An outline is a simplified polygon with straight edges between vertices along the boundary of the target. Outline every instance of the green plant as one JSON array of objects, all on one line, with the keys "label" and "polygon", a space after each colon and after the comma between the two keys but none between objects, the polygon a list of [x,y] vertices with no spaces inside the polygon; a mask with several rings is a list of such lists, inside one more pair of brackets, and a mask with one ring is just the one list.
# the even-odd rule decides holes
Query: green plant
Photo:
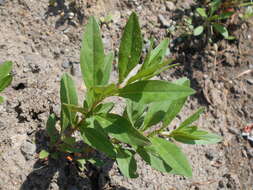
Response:
[{"label": "green plant", "polygon": [[[119,50],[119,58],[118,63],[119,79],[117,84],[112,83],[108,84],[112,68],[113,54],[111,53],[105,55],[100,32],[96,19],[93,17],[90,18],[85,31],[82,44],[80,59],[81,68],[84,82],[87,88],[87,92],[82,106],[79,106],[77,93],[72,78],[67,74],[62,75],[60,92],[61,102],[60,131],[57,128],[57,120],[54,114],[50,115],[47,122],[47,132],[50,139],[50,147],[49,151],[41,151],[40,158],[47,158],[50,154],[53,158],[57,158],[59,152],[64,152],[79,164],[80,169],[84,169],[84,163],[89,162],[96,164],[102,164],[97,160],[92,159],[86,155],[94,148],[104,153],[109,157],[116,160],[119,168],[123,175],[132,178],[137,177],[136,168],[135,154],[139,154],[151,167],[163,172],[187,176],[192,176],[192,171],[189,162],[181,150],[172,142],[177,141],[188,144],[210,144],[219,142],[221,139],[219,136],[200,130],[192,123],[198,119],[203,110],[202,108],[195,113],[180,124],[178,128],[169,132],[165,129],[178,114],[184,105],[188,96],[194,94],[194,90],[190,89],[190,81],[186,78],[182,78],[172,82],[156,80],[149,80],[154,76],[166,69],[173,67],[172,60],[166,60],[165,56],[169,41],[168,39],[163,40],[154,50],[152,45],[144,60],[143,64],[135,75],[130,77],[128,75],[132,70],[140,61],[143,42],[137,15],[132,13],[125,27]],[[126,99],[126,106],[123,114],[121,115],[111,113],[115,103],[106,101],[106,98],[111,96],[118,96]],[[89,147],[87,148],[78,148],[76,134],[80,134],[81,138]],[[153,126],[159,124],[159,128]]]},{"label": "green plant", "polygon": [[211,39],[211,35],[212,37],[215,31],[220,34],[226,39],[234,39],[234,37],[229,35],[227,28],[221,23],[231,17],[234,13],[234,11],[225,11],[227,10],[222,11],[223,4],[221,0],[213,0],[204,8],[200,8],[200,7],[196,9],[196,13],[200,16],[202,24],[198,26],[193,30],[193,34],[194,36],[198,36],[204,33],[204,30],[206,35],[206,39]]},{"label": "green plant", "polygon": [[[0,92],[2,92],[5,88],[9,86],[12,80],[12,76],[10,74],[12,67],[12,62],[8,61],[6,62],[5,62],[1,64],[0,65]],[[0,104],[3,103],[4,99],[1,95],[0,98]]]}]

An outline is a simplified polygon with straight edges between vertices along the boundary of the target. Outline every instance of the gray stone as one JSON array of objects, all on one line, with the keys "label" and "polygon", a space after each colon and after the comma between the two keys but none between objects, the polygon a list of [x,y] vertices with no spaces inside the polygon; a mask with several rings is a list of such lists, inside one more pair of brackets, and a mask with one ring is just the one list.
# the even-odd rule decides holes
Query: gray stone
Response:
[{"label": "gray stone", "polygon": [[253,79],[247,79],[247,83],[251,85],[253,85]]},{"label": "gray stone", "polygon": [[55,190],[59,190],[59,187],[57,183],[53,182],[50,184],[50,189]]},{"label": "gray stone", "polygon": [[228,131],[233,134],[236,135],[240,136],[238,135],[240,135],[240,131],[238,129],[230,127],[228,127]]},{"label": "gray stone", "polygon": [[53,110],[54,113],[59,116],[60,115],[61,107],[59,104],[54,105],[52,106]]},{"label": "gray stone", "polygon": [[81,77],[82,76],[81,67],[80,69],[80,64],[72,64],[71,69],[71,74],[74,76]]},{"label": "gray stone", "polygon": [[73,19],[74,17],[74,13],[73,12],[69,12],[67,16],[69,19]]},{"label": "gray stone", "polygon": [[221,179],[218,183],[219,188],[224,188],[225,186],[223,181]]},{"label": "gray stone", "polygon": [[6,0],[0,0],[0,5],[4,5],[5,1]]},{"label": "gray stone", "polygon": [[253,158],[253,149],[249,148],[246,148],[246,151],[249,158]]},{"label": "gray stone", "polygon": [[33,63],[29,63],[29,66],[32,73],[39,73],[41,69],[40,69],[39,65]]},{"label": "gray stone", "polygon": [[104,37],[103,40],[104,48],[107,49],[111,49],[112,47],[111,39],[107,38],[109,37]]},{"label": "gray stone", "polygon": [[67,61],[66,60],[63,64],[62,62],[62,67],[65,69],[69,68],[71,66],[71,62]]},{"label": "gray stone", "polygon": [[25,141],[21,146],[21,151],[25,158],[28,160],[32,159],[32,158],[34,155],[36,151],[36,145],[28,141]]},{"label": "gray stone", "polygon": [[162,26],[166,28],[169,28],[171,24],[171,20],[167,19],[165,19],[163,15],[159,14],[158,17],[158,19]]},{"label": "gray stone", "polygon": [[120,11],[114,11],[111,16],[112,16],[112,21],[115,23],[119,23],[121,18],[121,14]]},{"label": "gray stone", "polygon": [[206,158],[211,161],[214,159],[214,153],[210,151],[209,151],[205,153]]},{"label": "gray stone", "polygon": [[176,7],[174,3],[170,1],[166,1],[165,4],[167,10],[172,11],[176,9]]}]

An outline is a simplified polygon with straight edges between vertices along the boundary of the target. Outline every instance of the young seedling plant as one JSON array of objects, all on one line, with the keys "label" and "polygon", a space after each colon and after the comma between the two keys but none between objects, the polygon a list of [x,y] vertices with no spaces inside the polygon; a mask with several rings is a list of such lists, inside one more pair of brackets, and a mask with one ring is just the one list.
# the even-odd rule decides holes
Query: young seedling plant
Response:
[{"label": "young seedling plant", "polygon": [[194,36],[198,36],[202,34],[205,34],[207,40],[212,40],[211,37],[214,36],[214,31],[219,34],[220,34],[226,39],[230,40],[234,39],[234,37],[229,35],[227,28],[221,23],[231,17],[234,13],[234,11],[219,11],[221,10],[222,2],[221,0],[214,0],[210,2],[206,8],[200,8],[200,7],[196,9],[196,13],[200,16],[202,24],[198,26],[193,30],[193,34]]},{"label": "young seedling plant", "polygon": [[[8,61],[5,62],[1,64],[0,62],[0,92],[1,92],[6,88],[9,86],[12,81],[12,76],[10,74],[12,67],[12,62]],[[3,103],[4,99],[1,95],[0,98],[0,104]]]},{"label": "young seedling plant", "polygon": [[[132,13],[125,27],[119,50],[118,65],[119,78],[117,83],[109,83],[110,74],[112,70],[112,63],[114,59],[113,53],[105,54],[99,27],[98,23],[94,17],[90,17],[84,33],[80,58],[80,62],[83,80],[87,88],[87,92],[83,104],[79,105],[76,89],[73,81],[68,74],[62,75],[60,93],[61,103],[60,130],[57,129],[57,120],[54,114],[49,116],[47,124],[47,132],[50,139],[50,151],[42,150],[39,156],[43,159],[51,155],[53,158],[57,158],[57,152],[64,152],[72,155],[71,159],[78,164],[82,170],[87,161],[93,163],[91,159],[79,155],[85,155],[91,148],[99,151],[116,161],[120,170],[123,175],[130,178],[134,178],[138,177],[137,170],[137,164],[135,158],[135,154],[139,154],[142,159],[153,168],[162,172],[192,177],[192,169],[186,157],[179,147],[174,142],[176,141],[192,145],[195,144],[210,144],[219,142],[221,138],[214,134],[198,129],[198,126],[191,124],[198,119],[203,110],[202,108],[198,110],[192,115],[184,121],[174,130],[170,132],[166,129],[172,121],[178,114],[186,102],[187,97],[195,93],[190,87],[190,82],[187,78],[183,78],[170,82],[158,80],[152,80],[150,79],[163,71],[174,66],[171,60],[166,60],[165,56],[169,43],[168,39],[163,40],[156,48],[151,47],[148,52],[138,72],[134,76],[128,77],[129,73],[139,64],[143,45],[143,41],[137,15]],[[124,113],[120,115],[111,112],[115,104],[111,102],[104,101],[110,96],[118,96],[124,98],[126,102]],[[77,139],[76,134],[79,134],[84,143],[88,145],[89,149],[79,149],[77,145]],[[152,127],[160,123],[158,128]]]}]

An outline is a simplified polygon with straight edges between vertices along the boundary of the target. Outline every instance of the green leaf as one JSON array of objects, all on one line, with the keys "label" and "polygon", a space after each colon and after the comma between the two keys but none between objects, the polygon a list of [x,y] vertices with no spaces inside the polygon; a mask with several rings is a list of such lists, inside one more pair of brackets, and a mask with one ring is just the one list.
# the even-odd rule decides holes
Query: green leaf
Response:
[{"label": "green leaf", "polygon": [[119,52],[119,83],[122,83],[126,77],[130,72],[139,62],[142,50],[142,46],[143,42],[142,40],[142,36],[138,20],[138,16],[134,13],[132,13],[127,23],[121,40]]},{"label": "green leaf", "polygon": [[213,15],[213,16],[209,18],[209,21],[218,20],[225,20],[231,17],[234,13],[235,12],[224,12],[218,15]]},{"label": "green leaf", "polygon": [[0,65],[0,80],[8,75],[9,75],[9,74],[11,71],[13,63],[11,61],[7,61],[1,64]]},{"label": "green leaf", "polygon": [[75,113],[79,112],[80,113],[85,114],[89,111],[87,109],[79,106],[70,104],[65,104],[64,102],[63,107],[67,107],[65,108],[68,109],[72,112]]},{"label": "green leaf", "polygon": [[107,135],[101,127],[92,120],[88,122],[90,123],[83,124],[80,129],[82,137],[85,143],[86,143],[92,147],[108,155],[109,157],[114,158],[116,157],[116,152],[115,154],[114,148]]},{"label": "green leaf", "polygon": [[48,118],[46,126],[47,126],[46,129],[47,133],[50,138],[50,144],[53,145],[57,142],[59,135],[59,133],[57,129],[56,128],[56,121],[57,123],[56,116],[53,114],[51,114]]},{"label": "green leaf", "polygon": [[6,76],[1,79],[0,80],[0,92],[1,92],[7,87],[11,84],[12,80],[12,76],[10,75],[8,75]]},{"label": "green leaf", "polygon": [[96,102],[97,100],[98,102],[100,98],[101,100],[101,94],[99,95],[95,93],[95,90],[93,86],[91,89],[90,87],[87,91],[83,107],[88,107],[86,108],[90,111],[92,107]]},{"label": "green leaf", "polygon": [[94,109],[94,113],[99,114],[104,114],[108,113],[113,109],[114,105],[114,103],[113,102],[109,102],[109,103],[100,104]]},{"label": "green leaf", "polygon": [[130,84],[123,88],[119,90],[119,96],[130,99],[137,102],[143,103],[160,102],[158,101],[174,100],[189,96],[189,95],[194,94],[194,90],[188,87],[183,86],[174,84],[170,82],[161,81],[157,80],[149,80],[145,81],[140,81]]},{"label": "green leaf", "polygon": [[104,64],[103,77],[101,84],[102,85],[107,85],[109,81],[111,72],[112,70],[112,65],[114,57],[114,55],[112,52],[110,53],[109,54],[105,56],[104,62],[105,62]]},{"label": "green leaf", "polygon": [[134,126],[138,119],[142,116],[144,112],[147,107],[147,105],[145,104],[143,104],[131,101],[132,100],[127,99],[126,104],[126,112],[128,120],[130,121],[133,126]]},{"label": "green leaf", "polygon": [[99,86],[93,87],[89,89],[86,95],[86,101],[88,105],[89,109],[91,108],[98,103],[107,97],[112,96],[117,93],[118,89],[116,85],[114,84],[108,84],[110,85],[103,86]]},{"label": "green leaf", "polygon": [[110,84],[106,86],[99,86],[93,87],[95,93],[101,96],[101,97],[105,97],[114,95],[117,91],[118,89],[116,85],[114,84]]},{"label": "green leaf", "polygon": [[1,105],[4,101],[4,99],[1,95],[0,97],[0,103]]},{"label": "green leaf", "polygon": [[150,41],[150,46],[147,54],[142,65],[141,70],[146,69],[150,62],[151,53],[153,49],[154,43],[154,38],[152,38],[148,41]]},{"label": "green leaf", "polygon": [[174,132],[171,136],[171,138],[172,136],[175,140],[183,142],[185,141],[200,140],[201,140],[201,137],[193,134],[192,133],[188,133],[179,131]]},{"label": "green leaf", "polygon": [[221,24],[213,23],[212,24],[212,25],[216,31],[220,33],[224,38],[228,38],[229,36],[229,34],[226,28],[227,27],[222,26]]},{"label": "green leaf", "polygon": [[[146,68],[140,70],[137,74],[133,76],[128,80],[127,84],[129,84],[133,82],[144,78],[149,78],[147,79],[151,78],[156,75],[160,73],[161,72],[160,70],[164,68],[165,68],[166,65],[171,64],[172,60],[168,60],[170,61],[166,61],[162,64],[156,65],[152,65]],[[169,67],[172,67],[172,65],[169,65]],[[167,66],[166,69],[168,68]]]},{"label": "green leaf", "polygon": [[73,146],[75,145],[76,141],[75,137],[68,136],[64,138],[63,137],[63,142],[68,145]]},{"label": "green leaf", "polygon": [[156,66],[161,63],[162,63],[165,56],[166,52],[168,48],[169,43],[169,39],[166,39],[162,41],[155,49],[151,51],[148,63],[147,62],[144,66],[144,63],[143,65],[141,69],[141,70],[145,68],[147,68],[151,66]]},{"label": "green leaf", "polygon": [[142,77],[142,80],[146,80],[150,79],[155,76],[156,76],[165,71],[179,65],[180,64],[171,64],[174,60],[172,59],[168,59],[170,60],[166,61],[169,65],[162,67],[162,65],[159,65],[158,69],[153,73],[144,77],[143,79]]},{"label": "green leaf", "polygon": [[207,18],[207,16],[205,8],[197,8],[196,10],[199,15],[204,18]]},{"label": "green leaf", "polygon": [[[163,128],[167,127],[171,122],[178,114],[181,110],[185,103],[187,99],[187,97],[172,101],[169,107],[168,108],[163,120]],[[174,82],[175,84],[182,85],[188,87],[190,86],[190,81],[186,78],[182,78],[175,81]]]},{"label": "green leaf", "polygon": [[199,26],[195,28],[193,32],[194,37],[195,36],[198,36],[202,34],[204,30],[204,27],[203,26]]},{"label": "green leaf", "polygon": [[49,152],[48,152],[45,150],[41,150],[39,154],[39,159],[44,159],[48,157],[49,156]]},{"label": "green leaf", "polygon": [[[220,136],[219,136],[215,134],[206,132],[207,131],[197,131],[192,133],[191,134],[191,135],[199,137],[199,140],[193,140],[182,138],[174,137],[172,137],[176,140],[183,143],[188,144],[193,144],[193,145],[195,144],[200,145],[211,144],[215,144],[223,140],[222,139]],[[205,132],[206,133],[201,133],[201,132]]]},{"label": "green leaf", "polygon": [[158,154],[149,148],[149,146],[145,146],[147,147],[138,147],[137,150],[138,154],[142,157],[142,159],[146,162],[153,168],[159,171],[163,172],[172,173],[172,168],[167,164],[164,161]]},{"label": "green leaf", "polygon": [[138,176],[137,172],[136,174],[137,166],[136,162],[134,158],[134,153],[133,153],[130,151],[119,147],[117,150],[117,155],[116,160],[118,164],[118,166],[121,172],[125,177],[132,178],[137,178]]},{"label": "green leaf", "polygon": [[143,125],[141,129],[144,131],[147,129],[151,126],[155,125],[164,119],[164,117],[169,107],[170,107],[171,101],[165,101],[163,102],[159,102],[151,103],[149,106],[147,113],[146,113]]},{"label": "green leaf", "polygon": [[178,129],[180,129],[186,127],[190,125],[195,121],[199,119],[201,113],[202,114],[204,110],[204,108],[199,108],[194,114],[189,117],[184,121],[182,122]]},{"label": "green leaf", "polygon": [[64,144],[60,144],[58,147],[59,151],[67,153],[79,153],[83,151],[79,148],[76,148],[73,146],[66,143],[62,143]]},{"label": "green leaf", "polygon": [[221,0],[212,0],[209,6],[210,6],[210,9],[209,16],[211,16],[220,8],[221,4]]},{"label": "green leaf", "polygon": [[173,131],[172,132],[172,133],[180,131],[181,132],[188,133],[192,133],[196,131],[197,131],[198,127],[196,126],[186,126],[188,127],[178,128]]},{"label": "green leaf", "polygon": [[94,158],[89,158],[91,159],[87,159],[87,162],[89,162],[94,165],[98,167],[100,167],[104,165],[105,164],[102,160]]},{"label": "green leaf", "polygon": [[67,117],[65,112],[64,112],[62,108],[60,115],[60,120],[61,132],[60,132],[62,136],[64,132],[69,126],[69,122],[68,117]]},{"label": "green leaf", "polygon": [[[94,86],[101,85],[107,81],[105,80],[109,77],[104,73],[107,68],[108,65],[105,65],[105,60],[104,49],[100,32],[99,26],[95,18],[94,17],[90,17],[84,33],[80,57],[80,61],[81,69],[84,81],[87,88],[93,87]],[[108,59],[106,64],[110,64]]]},{"label": "green leaf", "polygon": [[192,170],[190,165],[187,159],[181,150],[174,144],[161,138],[157,137],[153,137],[149,140],[151,140],[153,147],[160,156],[173,170],[180,175],[186,176],[187,177],[191,177],[192,175]]},{"label": "green leaf", "polygon": [[228,40],[235,40],[237,38],[234,36],[229,36],[224,39]]},{"label": "green leaf", "polygon": [[85,167],[86,161],[86,159],[78,159],[76,160],[78,164],[78,168],[82,171],[83,171],[87,168]]},{"label": "green leaf", "polygon": [[[132,77],[128,80],[127,84],[129,84],[133,82],[142,78],[148,79],[153,77],[153,76],[157,75],[165,69],[164,67],[169,64],[171,64],[173,60],[171,59],[167,61],[163,61],[169,44],[169,39],[166,39],[162,41],[154,50],[150,49],[147,55],[141,68],[136,75]],[[151,43],[151,49],[153,45]],[[168,66],[171,67],[171,66],[172,65]]]},{"label": "green leaf", "polygon": [[68,74],[64,74],[62,77],[61,82],[60,95],[62,108],[61,119],[61,123],[62,131],[64,131],[68,125],[68,123],[72,125],[74,125],[76,114],[76,113],[71,111],[69,108],[70,107],[62,106],[65,104],[78,105],[78,99],[77,94],[74,83],[72,79]]},{"label": "green leaf", "polygon": [[60,156],[60,153],[58,152],[52,152],[54,153],[50,153],[50,157],[53,159],[58,160]]},{"label": "green leaf", "polygon": [[150,143],[149,139],[141,134],[138,130],[136,130],[128,120],[123,117],[120,116],[115,114],[105,114],[103,115],[95,116],[96,119],[104,129],[109,135],[110,136],[124,143],[126,143],[132,145],[142,146],[149,145]]}]

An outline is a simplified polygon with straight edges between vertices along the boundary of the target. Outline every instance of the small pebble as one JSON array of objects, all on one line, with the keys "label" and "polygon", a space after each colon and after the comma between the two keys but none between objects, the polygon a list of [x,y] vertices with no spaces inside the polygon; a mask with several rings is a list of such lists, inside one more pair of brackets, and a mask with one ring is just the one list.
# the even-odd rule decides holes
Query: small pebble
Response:
[{"label": "small pebble", "polygon": [[34,155],[36,151],[36,145],[28,141],[26,141],[22,144],[21,149],[21,151],[24,156],[27,160],[30,160]]},{"label": "small pebble", "polygon": [[159,14],[158,17],[159,22],[161,23],[162,27],[169,28],[171,24],[171,20],[167,19],[165,19],[163,15]]},{"label": "small pebble", "polygon": [[72,64],[71,70],[71,74],[74,76],[81,77],[82,75],[81,69],[79,64]]},{"label": "small pebble", "polygon": [[230,127],[228,129],[229,132],[235,135],[239,135],[238,136],[240,135],[240,131],[234,128]]},{"label": "small pebble", "polygon": [[225,187],[223,181],[221,181],[223,180],[219,181],[218,186],[219,184],[219,188],[224,188]]},{"label": "small pebble", "polygon": [[114,13],[113,11],[112,17],[112,21],[115,23],[119,23],[121,18],[121,12],[119,11],[115,11]]},{"label": "small pebble", "polygon": [[214,158],[214,154],[211,152],[207,152],[205,155],[208,160],[212,161]]},{"label": "small pebble", "polygon": [[71,62],[67,61],[65,61],[62,65],[63,68],[66,69],[70,67],[71,66]]},{"label": "small pebble", "polygon": [[253,79],[247,79],[247,83],[251,85],[253,85]]},{"label": "small pebble", "polygon": [[170,11],[171,10],[175,10],[176,8],[175,4],[174,3],[170,1],[166,1],[165,3],[166,9]]},{"label": "small pebble", "polygon": [[215,42],[213,46],[215,51],[217,52],[218,50],[218,46]]},{"label": "small pebble", "polygon": [[214,51],[210,51],[210,55],[215,56],[216,54],[216,52]]},{"label": "small pebble", "polygon": [[74,13],[73,12],[69,12],[68,14],[68,18],[71,19],[75,18],[74,17]]},{"label": "small pebble", "polygon": [[248,148],[246,149],[247,155],[249,158],[253,158],[253,149],[252,148],[250,149]]}]

